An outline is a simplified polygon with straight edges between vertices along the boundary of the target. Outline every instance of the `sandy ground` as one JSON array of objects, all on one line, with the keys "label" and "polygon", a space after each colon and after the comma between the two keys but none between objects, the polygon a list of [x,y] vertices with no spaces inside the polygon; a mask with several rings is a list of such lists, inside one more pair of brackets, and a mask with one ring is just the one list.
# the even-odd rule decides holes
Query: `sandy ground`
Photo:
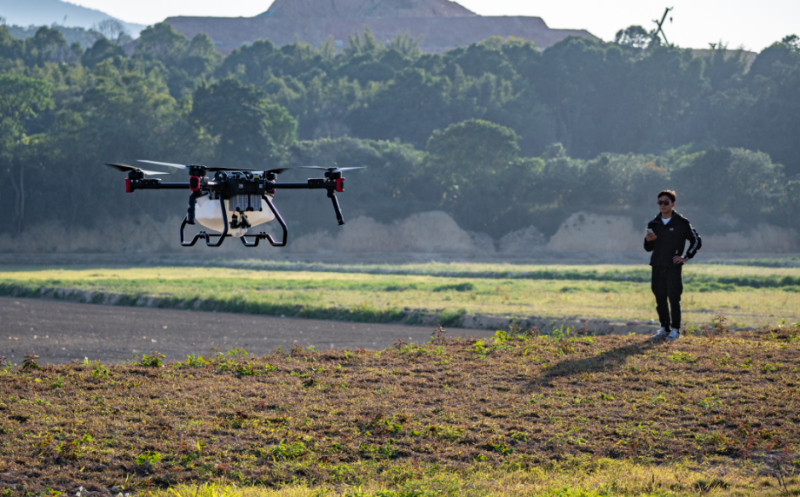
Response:
[{"label": "sandy ground", "polygon": [[[126,361],[133,356],[157,350],[167,355],[166,360],[184,360],[187,354],[205,354],[215,348],[222,352],[239,347],[254,355],[264,355],[281,346],[287,352],[295,343],[304,347],[312,345],[317,348],[378,349],[389,347],[400,339],[406,342],[424,342],[430,338],[432,328],[386,324],[371,324],[260,316],[254,315],[92,305],[39,299],[0,298],[0,355],[18,365],[26,353],[35,352],[41,364],[57,364],[86,358],[109,363]],[[447,335],[491,335],[486,331],[455,329],[448,331]]]}]

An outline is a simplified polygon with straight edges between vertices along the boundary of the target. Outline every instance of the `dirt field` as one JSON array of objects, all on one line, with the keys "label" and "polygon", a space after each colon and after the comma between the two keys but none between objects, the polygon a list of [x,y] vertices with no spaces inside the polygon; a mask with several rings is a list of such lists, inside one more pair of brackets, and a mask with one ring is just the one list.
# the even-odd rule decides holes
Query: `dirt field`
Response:
[{"label": "dirt field", "polygon": [[[150,353],[157,350],[167,355],[167,360],[184,360],[187,354],[207,354],[214,346],[222,352],[240,347],[254,355],[266,355],[280,346],[288,352],[295,343],[303,347],[313,346],[319,349],[348,348],[384,349],[400,339],[419,343],[430,339],[431,329],[427,327],[357,323],[257,316],[252,315],[93,305],[34,299],[0,298],[0,355],[8,357],[15,364],[32,351],[39,355],[41,363],[59,364],[86,357],[106,363],[120,363],[135,354]],[[492,334],[473,330],[450,330],[453,335]]]},{"label": "dirt field", "polygon": [[[192,489],[176,495],[198,495],[198,483],[223,482],[243,489],[228,493],[202,493],[201,497],[254,495],[243,488],[279,489],[288,485],[326,486],[318,491],[282,495],[385,497],[428,496],[465,497],[493,495],[521,496],[772,496],[800,494],[800,415],[797,410],[800,327],[736,333],[721,327],[673,343],[655,342],[639,336],[542,335],[498,332],[494,338],[453,340],[439,336],[422,346],[400,344],[381,351],[291,349],[261,357],[222,353],[167,364],[149,357],[135,365],[83,365],[0,367],[0,495],[55,495],[47,489],[88,497],[122,493],[142,496],[182,484]],[[607,471],[599,481],[580,481],[574,491],[549,487],[547,475],[602,472]],[[648,467],[635,479],[628,474],[634,467]],[[363,486],[388,490],[364,493]],[[106,309],[87,305],[78,309]]]}]

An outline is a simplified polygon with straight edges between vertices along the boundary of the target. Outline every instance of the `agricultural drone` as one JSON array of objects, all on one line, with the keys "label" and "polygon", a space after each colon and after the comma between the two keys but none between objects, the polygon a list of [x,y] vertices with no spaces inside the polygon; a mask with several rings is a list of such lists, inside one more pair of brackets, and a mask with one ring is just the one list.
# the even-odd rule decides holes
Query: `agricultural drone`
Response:
[{"label": "agricultural drone", "polygon": [[[280,247],[286,246],[288,234],[287,226],[273,203],[273,198],[277,189],[324,189],[332,202],[339,225],[345,224],[335,192],[344,192],[344,171],[362,169],[362,167],[340,167],[299,166],[304,168],[324,170],[324,178],[310,178],[304,183],[277,183],[277,175],[291,168],[281,168],[261,171],[250,169],[186,165],[143,160],[138,162],[186,170],[189,174],[189,183],[162,183],[160,179],[150,178],[145,176],[169,174],[165,172],[149,171],[125,164],[109,163],[105,165],[127,173],[125,192],[131,193],[137,190],[190,190],[188,212],[180,227],[180,242],[183,247],[193,246],[202,237],[208,247],[219,247],[227,237],[239,238],[246,247],[256,247],[263,238],[273,246]],[[281,226],[284,238],[278,243],[269,233],[248,233],[248,229],[275,219]],[[217,233],[198,232],[190,241],[186,241],[184,233],[186,225],[194,225],[195,222]],[[213,177],[206,177],[207,172],[214,173]]]}]

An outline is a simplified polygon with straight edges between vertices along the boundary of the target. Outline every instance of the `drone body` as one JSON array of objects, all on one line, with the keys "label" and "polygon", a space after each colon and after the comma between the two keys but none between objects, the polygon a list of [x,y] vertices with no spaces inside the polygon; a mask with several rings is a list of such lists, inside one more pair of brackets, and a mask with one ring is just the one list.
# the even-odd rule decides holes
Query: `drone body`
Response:
[{"label": "drone body", "polygon": [[[188,183],[162,183],[160,179],[146,178],[145,175],[158,175],[167,173],[144,170],[123,164],[106,164],[122,171],[127,171],[126,192],[131,193],[137,190],[180,189],[191,190],[188,211],[180,229],[181,246],[192,246],[203,237],[207,246],[219,247],[227,236],[239,238],[246,247],[257,247],[260,240],[265,239],[273,246],[285,246],[288,240],[288,231],[285,223],[273,202],[276,189],[325,189],[333,204],[339,225],[345,224],[335,193],[344,191],[344,178],[341,173],[346,170],[361,169],[361,167],[341,168],[327,168],[311,166],[305,168],[325,170],[324,178],[311,178],[305,183],[277,183],[277,175],[290,168],[271,169],[261,172],[245,169],[215,168],[140,160],[140,162],[188,170],[190,176]],[[283,240],[277,243],[271,235],[263,232],[249,234],[248,229],[276,219],[283,229]],[[215,232],[199,231],[189,242],[184,238],[185,227],[197,223]],[[206,172],[214,172],[213,177],[207,177]]]},{"label": "drone body", "polygon": [[[238,195],[227,200],[226,212],[229,227],[240,225],[236,228],[228,229],[232,237],[240,238],[246,234],[247,230],[243,224],[253,227],[276,219],[265,200],[256,195]],[[196,199],[195,218],[196,222],[205,227],[217,232],[223,232],[224,226],[220,203],[211,199],[209,195],[205,195]],[[241,218],[243,223],[238,222]]]}]

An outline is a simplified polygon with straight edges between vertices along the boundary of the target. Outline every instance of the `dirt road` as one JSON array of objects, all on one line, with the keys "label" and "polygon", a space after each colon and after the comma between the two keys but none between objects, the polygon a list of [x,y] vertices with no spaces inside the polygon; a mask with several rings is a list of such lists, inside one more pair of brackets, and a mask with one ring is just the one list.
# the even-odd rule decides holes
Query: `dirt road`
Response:
[{"label": "dirt road", "polygon": [[[264,355],[281,346],[288,352],[294,343],[304,347],[312,345],[318,348],[380,349],[388,347],[398,340],[424,342],[430,338],[431,328],[385,324],[370,324],[259,316],[253,315],[94,305],[35,299],[0,298],[0,354],[18,365],[24,355],[34,351],[40,357],[39,362],[57,364],[86,358],[109,363],[126,361],[133,355],[158,351],[166,354],[168,360],[184,360],[187,354],[206,354],[214,347],[224,352],[238,347],[256,355]],[[453,329],[447,335],[486,335],[491,333],[484,331]]]}]

